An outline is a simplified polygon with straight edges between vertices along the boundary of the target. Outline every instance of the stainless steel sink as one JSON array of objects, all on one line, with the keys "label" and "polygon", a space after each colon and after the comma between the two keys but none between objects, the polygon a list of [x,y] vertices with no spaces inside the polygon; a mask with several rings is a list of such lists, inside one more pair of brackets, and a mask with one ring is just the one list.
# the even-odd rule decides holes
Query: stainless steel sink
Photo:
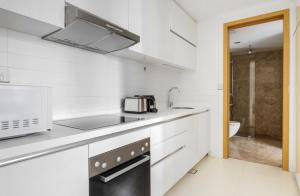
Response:
[{"label": "stainless steel sink", "polygon": [[172,107],[172,109],[194,109],[196,108],[190,107]]}]

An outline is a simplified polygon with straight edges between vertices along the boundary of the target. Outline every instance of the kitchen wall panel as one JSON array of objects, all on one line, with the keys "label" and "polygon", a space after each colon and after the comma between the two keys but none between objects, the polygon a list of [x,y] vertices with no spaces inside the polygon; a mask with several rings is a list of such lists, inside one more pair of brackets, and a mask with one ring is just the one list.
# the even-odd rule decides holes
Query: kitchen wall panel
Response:
[{"label": "kitchen wall panel", "polygon": [[[8,66],[9,70],[10,80],[11,84],[32,85],[43,85],[52,87],[54,119],[68,118],[72,117],[105,113],[119,112],[121,99],[126,96],[131,96],[135,94],[154,94],[158,97],[158,101],[164,105],[167,99],[167,91],[172,85],[176,85],[179,71],[173,68],[145,65],[129,60],[111,55],[103,55],[82,50],[42,40],[41,38],[17,32],[2,28],[0,28],[0,48],[1,66]],[[146,67],[146,72],[143,68]],[[5,60],[2,56],[6,57]]]}]

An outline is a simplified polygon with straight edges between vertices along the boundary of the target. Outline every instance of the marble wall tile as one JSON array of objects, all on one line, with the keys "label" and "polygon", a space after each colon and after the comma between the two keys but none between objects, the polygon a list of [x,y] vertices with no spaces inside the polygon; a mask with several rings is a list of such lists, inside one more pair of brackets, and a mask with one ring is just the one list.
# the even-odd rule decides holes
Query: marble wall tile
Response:
[{"label": "marble wall tile", "polygon": [[234,85],[234,90],[232,102],[234,104],[232,108],[232,119],[241,122],[241,126],[238,135],[249,136],[249,68],[250,60],[255,60],[256,65],[255,78],[256,76],[255,83],[255,134],[270,136],[280,140],[282,136],[282,95],[283,91],[282,82],[283,69],[282,71],[283,57],[282,50],[274,50],[276,51],[259,52],[252,55],[240,55],[232,57],[233,61],[234,79],[233,81]]}]

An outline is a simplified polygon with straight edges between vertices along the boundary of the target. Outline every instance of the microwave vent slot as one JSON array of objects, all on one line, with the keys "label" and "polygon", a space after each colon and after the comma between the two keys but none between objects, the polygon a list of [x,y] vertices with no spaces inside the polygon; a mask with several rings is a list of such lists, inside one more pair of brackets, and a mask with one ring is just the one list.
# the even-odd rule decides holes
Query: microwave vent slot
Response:
[{"label": "microwave vent slot", "polygon": [[23,127],[26,128],[30,127],[30,123],[29,119],[24,119],[23,122]]},{"label": "microwave vent slot", "polygon": [[29,128],[34,125],[37,126],[39,125],[39,118],[32,118],[34,119],[14,120],[10,121],[6,120],[4,121],[0,121],[1,123],[0,130],[2,131],[6,130],[6,131],[11,129],[28,128]]},{"label": "microwave vent slot", "polygon": [[1,130],[8,130],[9,128],[9,121],[1,121]]},{"label": "microwave vent slot", "polygon": [[16,129],[20,128],[20,121],[18,120],[13,120],[12,126],[15,130]]},{"label": "microwave vent slot", "polygon": [[39,119],[38,118],[34,118],[33,120],[32,118],[32,124],[34,125],[38,125],[39,123]]}]

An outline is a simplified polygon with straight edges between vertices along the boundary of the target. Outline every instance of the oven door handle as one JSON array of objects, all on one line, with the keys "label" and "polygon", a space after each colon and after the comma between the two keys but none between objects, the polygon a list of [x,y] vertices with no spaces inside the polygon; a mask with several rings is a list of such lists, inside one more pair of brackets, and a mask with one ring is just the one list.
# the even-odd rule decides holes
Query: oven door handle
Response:
[{"label": "oven door handle", "polygon": [[120,170],[114,173],[109,176],[103,176],[101,175],[99,176],[101,181],[105,183],[110,181],[119,176],[142,164],[150,160],[150,156],[146,155],[143,155],[144,158],[132,164],[127,167]]}]

